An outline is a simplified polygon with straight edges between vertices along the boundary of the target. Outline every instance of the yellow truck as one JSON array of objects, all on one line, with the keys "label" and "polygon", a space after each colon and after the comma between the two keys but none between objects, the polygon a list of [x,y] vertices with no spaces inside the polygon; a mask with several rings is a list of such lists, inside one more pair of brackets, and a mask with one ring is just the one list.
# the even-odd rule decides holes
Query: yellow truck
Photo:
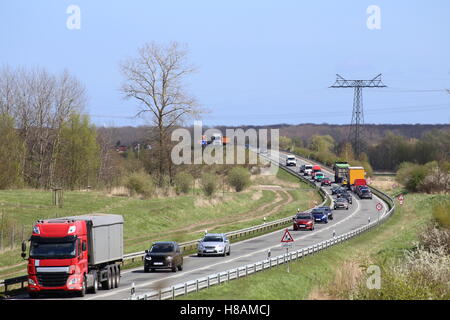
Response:
[{"label": "yellow truck", "polygon": [[346,179],[344,179],[344,183],[342,184],[346,184],[349,189],[350,189],[352,185],[354,185],[356,179],[365,179],[366,173],[364,168],[362,167],[349,167],[348,169],[348,173]]}]

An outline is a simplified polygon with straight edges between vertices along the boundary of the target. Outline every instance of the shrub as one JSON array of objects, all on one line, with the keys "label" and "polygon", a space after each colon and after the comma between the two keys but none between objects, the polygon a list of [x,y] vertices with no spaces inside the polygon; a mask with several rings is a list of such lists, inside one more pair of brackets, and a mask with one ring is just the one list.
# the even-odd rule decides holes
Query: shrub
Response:
[{"label": "shrub", "polygon": [[[436,221],[440,227],[447,229],[450,233],[450,201],[447,197],[446,199],[442,199],[442,202],[434,205],[432,211],[433,217]],[[449,239],[449,246],[450,244],[450,237]]]},{"label": "shrub", "polygon": [[205,195],[209,197],[211,197],[215,192],[217,187],[216,182],[216,177],[214,174],[208,173],[204,173],[201,177],[201,188]]},{"label": "shrub", "polygon": [[146,198],[151,197],[155,191],[155,186],[153,181],[150,175],[144,171],[140,170],[132,173],[126,178],[125,187],[129,190],[131,194],[138,194]]},{"label": "shrub", "polygon": [[236,167],[232,169],[231,169],[229,173],[228,174],[228,181],[231,186],[238,192],[242,191],[243,190],[248,187],[251,183],[250,178],[250,174],[248,170],[242,167]]},{"label": "shrub", "polygon": [[174,181],[177,194],[186,193],[184,194],[189,193],[193,183],[193,178],[191,174],[183,172],[181,172],[175,175]]}]

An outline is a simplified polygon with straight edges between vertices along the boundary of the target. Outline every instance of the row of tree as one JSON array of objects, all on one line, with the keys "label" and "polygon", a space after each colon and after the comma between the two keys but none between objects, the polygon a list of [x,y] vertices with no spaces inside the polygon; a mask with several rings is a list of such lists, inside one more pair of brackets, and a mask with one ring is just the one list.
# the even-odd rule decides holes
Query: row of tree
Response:
[{"label": "row of tree", "polygon": [[38,188],[49,188],[63,184],[72,187],[82,184],[89,184],[99,166],[97,140],[95,129],[89,122],[87,117],[81,115],[86,102],[85,89],[78,80],[66,71],[57,75],[52,74],[43,69],[27,69],[3,67],[0,71],[0,129],[2,139],[0,145],[0,187],[4,188],[10,186],[23,184]]},{"label": "row of tree", "polygon": [[450,130],[448,129],[435,129],[424,133],[421,138],[417,139],[408,138],[389,132],[386,133],[385,137],[375,144],[368,144],[365,148],[366,152],[356,155],[350,143],[344,142],[337,143],[331,135],[313,135],[310,140],[292,139],[284,136],[280,137],[280,145],[281,149],[289,149],[305,156],[330,165],[336,161],[343,160],[355,165],[359,165],[363,164],[370,171],[374,170],[381,171],[394,171],[398,170],[401,164],[405,162],[415,163],[421,165],[434,161],[450,161]]}]

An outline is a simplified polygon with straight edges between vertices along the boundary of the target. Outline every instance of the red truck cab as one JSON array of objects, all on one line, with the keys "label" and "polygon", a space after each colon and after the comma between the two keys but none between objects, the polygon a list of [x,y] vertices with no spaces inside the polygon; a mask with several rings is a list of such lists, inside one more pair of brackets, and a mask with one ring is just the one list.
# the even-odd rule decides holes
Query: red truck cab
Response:
[{"label": "red truck cab", "polygon": [[30,295],[43,291],[53,291],[57,290],[82,292],[85,280],[85,276],[88,272],[88,247],[86,221],[64,220],[52,220],[40,221],[33,227],[33,231],[30,241],[30,255],[28,261],[28,291]]},{"label": "red truck cab", "polygon": [[[123,226],[124,220],[121,215],[93,213],[88,215],[42,220],[37,221],[32,232],[27,269],[28,273],[28,285],[27,289],[30,297],[35,298],[44,292],[74,292],[83,297],[86,292],[96,293],[99,283],[106,290],[118,287],[120,280],[120,264],[123,260]],[[25,241],[22,245],[22,258],[26,257],[26,246]]]},{"label": "red truck cab", "polygon": [[315,178],[315,174],[318,172],[321,172],[321,167],[317,165],[314,165],[312,168],[312,175],[311,173],[312,178]]}]

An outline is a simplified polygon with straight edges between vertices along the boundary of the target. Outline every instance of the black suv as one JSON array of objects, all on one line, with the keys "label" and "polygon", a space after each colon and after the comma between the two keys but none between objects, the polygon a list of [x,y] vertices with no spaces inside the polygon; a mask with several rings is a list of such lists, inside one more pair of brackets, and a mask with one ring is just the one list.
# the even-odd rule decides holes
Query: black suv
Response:
[{"label": "black suv", "polygon": [[144,272],[154,271],[156,269],[171,269],[173,273],[179,270],[180,272],[183,268],[183,257],[179,245],[175,242],[171,241],[169,242],[155,242],[149,250],[145,250],[146,253],[144,261]]}]

